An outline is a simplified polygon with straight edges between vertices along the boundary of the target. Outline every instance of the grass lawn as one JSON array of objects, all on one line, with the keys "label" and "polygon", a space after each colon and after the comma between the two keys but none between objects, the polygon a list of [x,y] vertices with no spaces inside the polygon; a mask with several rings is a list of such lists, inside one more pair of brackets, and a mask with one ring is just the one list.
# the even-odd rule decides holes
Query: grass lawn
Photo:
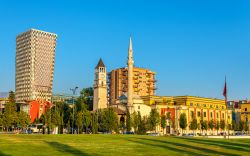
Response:
[{"label": "grass lawn", "polygon": [[157,137],[151,136],[129,135],[8,135],[2,134],[0,137],[0,155],[64,155],[120,155],[124,156],[129,155],[178,155],[230,155],[234,156],[243,155],[249,155],[250,151],[250,139],[234,139],[230,140],[218,139],[189,138],[177,137]]}]

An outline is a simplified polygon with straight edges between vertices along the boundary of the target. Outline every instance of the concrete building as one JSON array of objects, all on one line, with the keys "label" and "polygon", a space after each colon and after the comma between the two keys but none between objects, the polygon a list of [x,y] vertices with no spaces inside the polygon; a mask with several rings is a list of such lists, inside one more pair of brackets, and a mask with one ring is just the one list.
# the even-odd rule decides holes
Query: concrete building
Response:
[{"label": "concrete building", "polygon": [[9,101],[8,95],[9,97],[9,93],[5,92],[0,92],[0,113],[1,115],[4,111],[6,103]]},{"label": "concrete building", "polygon": [[[156,81],[155,77],[156,73],[148,69],[134,67],[133,70],[133,81],[132,79],[133,85],[132,84],[133,90],[133,94],[140,96],[150,96],[155,95],[156,87]],[[120,68],[118,69],[112,70],[108,75],[108,85],[109,103],[111,104],[115,104],[117,100],[118,100],[120,96],[128,92],[128,83],[127,78],[128,80],[128,68]]]},{"label": "concrete building", "polygon": [[102,60],[103,59],[100,59],[95,69],[95,73],[94,86],[94,92],[93,107],[93,111],[100,109],[107,108],[108,101],[107,98],[107,82],[106,78],[107,76],[106,72],[106,68]]},{"label": "concrete building", "polygon": [[31,29],[26,32],[19,34],[16,38],[16,79],[15,83],[16,87],[16,103],[25,103],[28,101],[42,99],[46,101],[51,101],[54,72],[55,54],[56,42],[57,36],[56,34],[38,30],[34,29]]}]

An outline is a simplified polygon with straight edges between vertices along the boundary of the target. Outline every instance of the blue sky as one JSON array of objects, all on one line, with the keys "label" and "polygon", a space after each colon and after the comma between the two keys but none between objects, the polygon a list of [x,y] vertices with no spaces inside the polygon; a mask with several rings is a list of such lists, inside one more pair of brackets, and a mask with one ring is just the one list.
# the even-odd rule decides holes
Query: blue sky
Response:
[{"label": "blue sky", "polygon": [[46,0],[40,1],[0,1],[0,91],[15,90],[15,39],[16,35],[31,28],[40,29],[58,34],[58,42],[56,52],[55,76],[53,89],[54,93],[70,93],[69,89],[75,86],[84,87],[93,86],[94,68],[101,56],[109,71],[115,68],[126,66],[127,51],[130,33],[132,33],[134,56],[136,66],[148,68],[157,72],[157,79],[158,95],[190,95],[219,98],[223,98],[222,94],[225,75],[227,75],[229,99],[243,99],[250,98],[250,27],[250,1],[212,0],[183,1],[179,0],[152,1],[142,0],[134,1],[130,0],[108,1],[52,1]]}]

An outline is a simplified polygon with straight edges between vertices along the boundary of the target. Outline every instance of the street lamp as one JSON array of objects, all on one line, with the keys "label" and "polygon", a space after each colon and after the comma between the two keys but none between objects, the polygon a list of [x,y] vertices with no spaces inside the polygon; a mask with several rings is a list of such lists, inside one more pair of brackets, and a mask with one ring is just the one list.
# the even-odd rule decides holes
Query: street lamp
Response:
[{"label": "street lamp", "polygon": [[73,130],[74,132],[73,126],[74,128],[74,95],[76,94],[76,90],[79,88],[77,86],[73,89],[70,88],[70,90],[71,90],[73,94],[72,96],[73,108],[72,106],[73,110],[73,114],[72,127],[72,135],[74,133]]}]

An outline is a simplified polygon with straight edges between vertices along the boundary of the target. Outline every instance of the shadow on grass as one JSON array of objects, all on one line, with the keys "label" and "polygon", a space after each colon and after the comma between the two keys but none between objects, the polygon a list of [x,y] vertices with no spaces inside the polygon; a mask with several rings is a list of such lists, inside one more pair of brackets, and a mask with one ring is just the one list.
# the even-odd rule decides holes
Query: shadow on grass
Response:
[{"label": "shadow on grass", "polygon": [[227,142],[215,140],[216,141],[211,140],[207,140],[203,139],[203,140],[198,139],[190,138],[189,138],[180,137],[176,139],[184,140],[190,142],[202,144],[207,145],[212,145],[221,147],[232,150],[236,150],[239,151],[237,150],[248,152],[250,152],[250,146],[246,144],[242,144],[230,142]]},{"label": "shadow on grass", "polygon": [[65,144],[62,144],[58,142],[50,142],[46,141],[47,144],[52,147],[56,149],[57,151],[64,152],[64,154],[78,155],[85,156],[89,156],[89,154],[83,152],[75,148]]},{"label": "shadow on grass", "polygon": [[[148,143],[148,142],[137,140],[127,139],[128,141],[141,144],[148,146],[151,146],[163,148],[167,150],[168,150],[184,155],[188,155],[186,154],[191,155],[207,156],[205,155],[207,154],[202,154],[190,151],[188,151],[172,147],[171,147],[166,144],[165,145],[159,144]],[[140,139],[142,138],[138,138],[136,139]]]},{"label": "shadow on grass", "polygon": [[[236,156],[240,156],[236,154],[227,153],[214,150],[206,148],[194,146],[182,143],[172,142],[165,140],[150,139],[148,138],[138,138],[138,139],[151,141],[153,142],[157,142],[162,143],[168,145],[172,145],[180,147],[182,147],[193,150],[198,150],[198,151],[206,153],[212,155],[221,155]],[[208,143],[207,145],[209,145]]]},{"label": "shadow on grass", "polygon": [[0,156],[12,156],[8,154],[5,154],[0,151]]}]

